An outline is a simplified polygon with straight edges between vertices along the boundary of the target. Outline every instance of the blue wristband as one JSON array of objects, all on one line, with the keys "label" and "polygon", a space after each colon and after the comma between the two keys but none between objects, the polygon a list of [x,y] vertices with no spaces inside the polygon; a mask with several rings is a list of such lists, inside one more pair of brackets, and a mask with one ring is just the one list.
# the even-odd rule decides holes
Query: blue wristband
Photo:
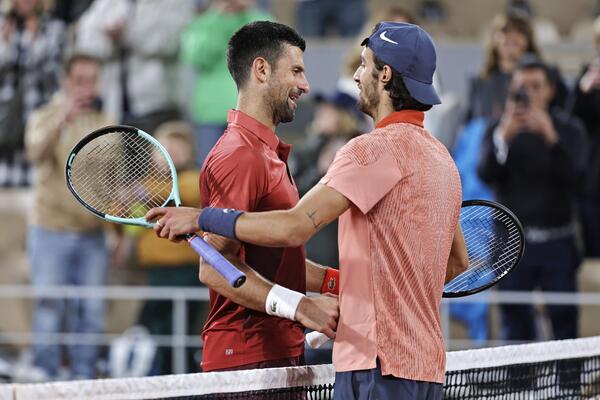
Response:
[{"label": "blue wristband", "polygon": [[210,232],[233,239],[237,239],[235,232],[235,225],[237,220],[244,212],[233,209],[228,209],[208,207],[203,209],[198,220],[198,224],[201,230],[206,232]]}]

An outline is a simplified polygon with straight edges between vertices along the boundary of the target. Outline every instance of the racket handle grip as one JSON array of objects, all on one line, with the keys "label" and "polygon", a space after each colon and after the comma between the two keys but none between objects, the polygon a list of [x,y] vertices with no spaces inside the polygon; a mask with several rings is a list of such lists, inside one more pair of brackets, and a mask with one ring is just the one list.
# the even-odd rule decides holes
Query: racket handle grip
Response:
[{"label": "racket handle grip", "polygon": [[310,348],[315,349],[319,348],[320,347],[328,341],[331,339],[326,335],[320,332],[316,331],[313,331],[306,334],[305,339],[306,342]]},{"label": "racket handle grip", "polygon": [[244,284],[246,280],[246,275],[234,266],[217,251],[205,241],[196,235],[193,235],[187,238],[188,242],[191,246],[204,260],[215,268],[228,282],[232,287],[237,288]]}]

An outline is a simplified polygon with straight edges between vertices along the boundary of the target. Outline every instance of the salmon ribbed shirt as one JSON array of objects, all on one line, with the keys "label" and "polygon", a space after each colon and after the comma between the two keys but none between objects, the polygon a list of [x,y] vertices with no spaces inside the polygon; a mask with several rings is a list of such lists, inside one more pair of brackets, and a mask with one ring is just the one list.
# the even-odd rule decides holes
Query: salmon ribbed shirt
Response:
[{"label": "salmon ribbed shirt", "polygon": [[423,128],[424,113],[416,111],[400,111],[391,114],[378,124],[373,132],[354,139],[339,150],[327,173],[320,182],[338,191],[351,201],[351,207],[340,217],[339,232],[340,266],[340,316],[333,352],[334,365],[337,372],[375,368],[379,357],[383,374],[414,380],[444,383],[445,353],[439,308],[442,296],[447,263],[461,207],[461,187],[459,174],[446,148]]}]

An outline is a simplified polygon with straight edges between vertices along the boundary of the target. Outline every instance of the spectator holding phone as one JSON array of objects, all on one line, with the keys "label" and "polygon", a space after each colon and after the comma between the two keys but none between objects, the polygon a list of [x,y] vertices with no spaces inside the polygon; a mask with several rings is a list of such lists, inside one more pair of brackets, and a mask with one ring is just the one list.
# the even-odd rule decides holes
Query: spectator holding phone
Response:
[{"label": "spectator holding phone", "polygon": [[[100,71],[100,62],[89,55],[74,54],[66,62],[63,90],[55,95],[49,103],[33,113],[28,122],[25,135],[25,145],[27,157],[36,170],[38,178],[34,184],[34,201],[29,230],[27,248],[31,271],[31,282],[34,288],[56,285],[89,285],[98,286],[104,284],[108,265],[108,257],[102,221],[82,207],[71,195],[65,183],[65,161],[73,146],[88,133],[114,122],[100,110],[97,85]],[[96,334],[104,332],[104,303],[102,299],[96,298],[66,300],[55,298],[37,298],[34,303],[33,328],[34,338],[44,339],[43,334],[55,334],[62,331],[64,321],[68,331],[75,334]],[[95,368],[98,355],[98,345],[68,345],[70,378],[95,378]],[[57,378],[62,362],[59,345],[36,341],[33,348],[34,364],[43,369],[49,379]]]},{"label": "spectator holding phone", "polygon": [[[538,288],[548,291],[573,292],[577,291],[576,274],[581,259],[575,244],[575,196],[587,167],[586,156],[587,142],[584,129],[579,120],[550,105],[555,90],[548,67],[535,56],[525,56],[517,65],[510,83],[506,105],[499,122],[491,125],[484,140],[482,157],[478,172],[484,182],[491,186],[497,199],[515,212],[523,224],[526,238],[526,250],[519,267],[498,285],[500,290],[517,290],[528,291]],[[506,304],[501,306],[504,339],[518,341],[537,340],[532,306]],[[576,338],[577,333],[578,310],[574,305],[547,306],[555,339]]]}]

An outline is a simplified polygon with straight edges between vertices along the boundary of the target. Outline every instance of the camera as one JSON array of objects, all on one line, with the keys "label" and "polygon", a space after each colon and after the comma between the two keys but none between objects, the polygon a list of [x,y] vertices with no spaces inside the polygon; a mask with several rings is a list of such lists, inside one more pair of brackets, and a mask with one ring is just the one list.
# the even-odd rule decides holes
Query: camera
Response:
[{"label": "camera", "polygon": [[528,108],[530,103],[530,99],[526,89],[523,87],[521,87],[516,90],[511,92],[510,97],[519,108]]}]

